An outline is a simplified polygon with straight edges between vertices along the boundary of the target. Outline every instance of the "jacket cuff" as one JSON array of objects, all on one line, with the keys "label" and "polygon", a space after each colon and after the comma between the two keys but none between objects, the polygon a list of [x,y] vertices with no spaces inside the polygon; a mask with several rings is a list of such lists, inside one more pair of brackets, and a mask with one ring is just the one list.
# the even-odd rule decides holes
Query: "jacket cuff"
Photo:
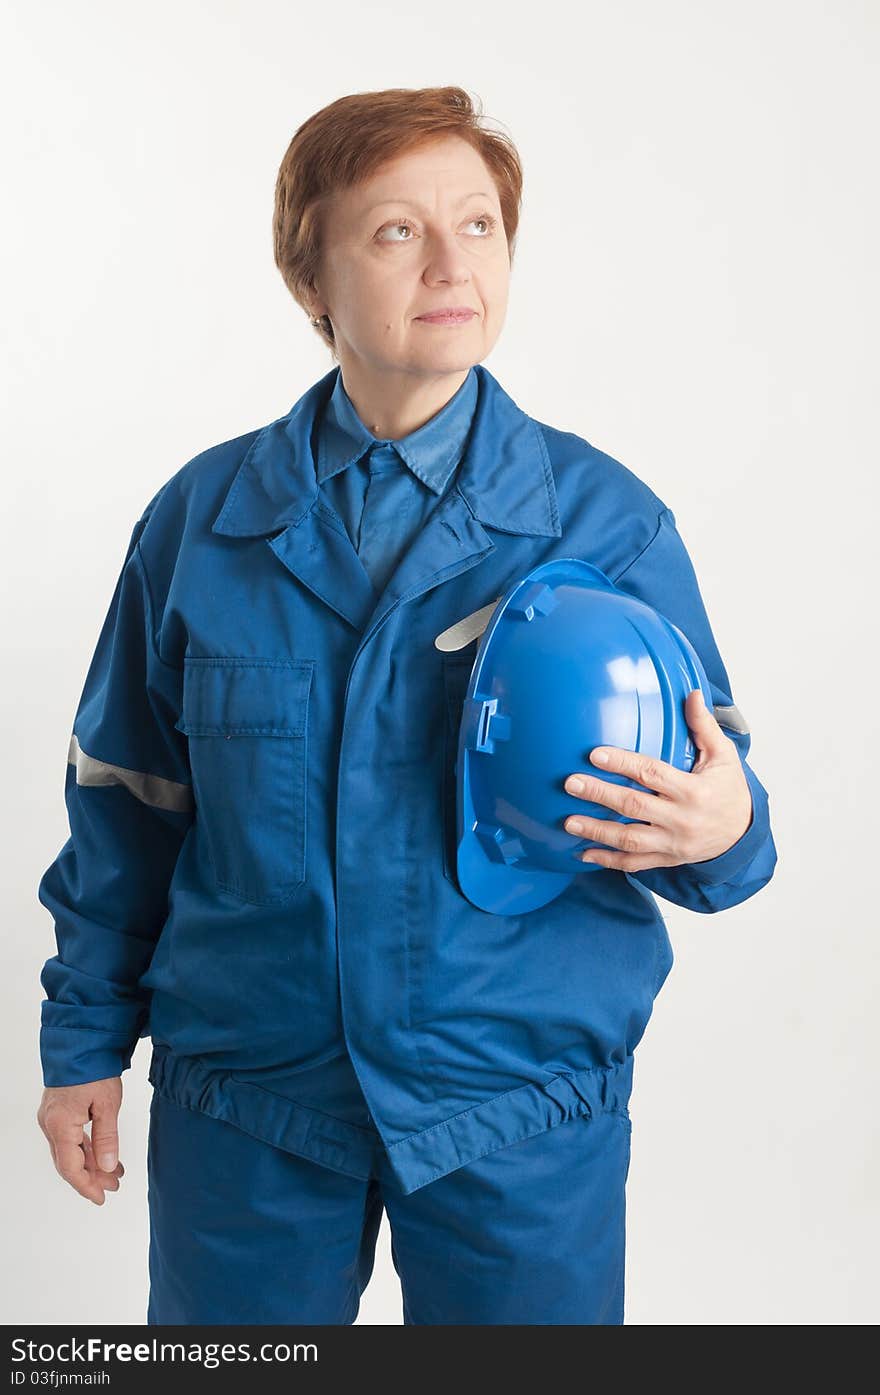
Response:
[{"label": "jacket cuff", "polygon": [[72,1005],[43,1002],[39,1044],[44,1087],[56,1087],[89,1083],[96,1080],[119,1076],[129,1067],[139,1036],[139,1023],[113,1029],[102,1029],[86,1025],[64,1025],[64,1016],[97,1010],[76,1008]]},{"label": "jacket cuff", "polygon": [[694,878],[703,884],[716,885],[732,880],[752,861],[764,842],[769,831],[769,803],[767,793],[747,763],[743,762],[742,767],[751,791],[752,803],[752,817],[750,825],[737,841],[728,849],[714,858],[688,864]]}]

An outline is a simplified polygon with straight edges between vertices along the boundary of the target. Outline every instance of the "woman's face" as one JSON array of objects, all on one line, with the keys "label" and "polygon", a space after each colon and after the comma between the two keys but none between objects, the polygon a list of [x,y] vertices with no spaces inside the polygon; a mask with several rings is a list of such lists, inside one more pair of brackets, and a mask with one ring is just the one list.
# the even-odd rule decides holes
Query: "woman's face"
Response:
[{"label": "woman's face", "polygon": [[[496,341],[506,316],[511,260],[496,187],[483,159],[469,143],[455,137],[435,140],[389,162],[364,183],[329,197],[322,212],[322,259],[311,313],[330,315],[343,376],[350,366],[354,376],[393,372],[427,376],[463,372],[486,357]],[[419,318],[424,313],[463,306],[475,313],[460,324],[432,323]]]}]

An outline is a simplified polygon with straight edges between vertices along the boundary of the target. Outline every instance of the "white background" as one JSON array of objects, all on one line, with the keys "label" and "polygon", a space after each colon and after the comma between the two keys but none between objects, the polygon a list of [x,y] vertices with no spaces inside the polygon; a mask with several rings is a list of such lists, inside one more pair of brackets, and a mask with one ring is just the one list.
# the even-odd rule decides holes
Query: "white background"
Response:
[{"label": "white background", "polygon": [[[748,903],[708,917],[661,902],[677,957],[636,1058],[628,1206],[628,1324],[861,1324],[877,1322],[878,1173],[877,1086],[877,584],[877,5],[864,3],[577,3],[540,11],[486,0],[478,5],[219,3],[63,3],[5,4],[2,33],[4,424],[2,555],[4,573],[4,994],[4,1321],[143,1323],[147,1296],[146,1149],[149,1041],[142,1041],[124,1081],[121,1190],[96,1208],[57,1176],[35,1117],[42,1089],[37,1047],[41,964],[55,950],[51,919],[36,898],[37,881],[68,835],[63,793],[71,720],[134,522],[159,486],[195,453],[281,416],[332,363],[287,292],[272,260],[271,219],[276,169],[297,125],[345,92],[454,83],[467,88],[515,140],[525,167],[525,199],[506,327],[487,365],[518,403],[538,419],[580,434],[633,469],[673,508],[753,742],[750,761],[769,792],[779,862],[773,882]],[[359,1322],[398,1324],[402,1314],[385,1219]]]}]

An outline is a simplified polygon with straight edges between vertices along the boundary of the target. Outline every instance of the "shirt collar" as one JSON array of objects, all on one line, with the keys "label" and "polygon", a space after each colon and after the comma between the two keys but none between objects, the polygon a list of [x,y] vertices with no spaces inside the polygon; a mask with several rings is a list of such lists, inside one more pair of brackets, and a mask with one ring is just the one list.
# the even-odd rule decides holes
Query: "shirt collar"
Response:
[{"label": "shirt collar", "polygon": [[[476,364],[477,405],[455,484],[473,515],[484,525],[503,532],[560,538],[562,531],[554,479],[542,424],[525,413],[484,365]],[[286,414],[253,433],[247,449],[223,495],[211,530],[216,534],[238,537],[264,536],[300,522],[318,502],[319,490],[311,442],[314,423],[333,391],[340,370],[337,365],[307,389]]]},{"label": "shirt collar", "polygon": [[341,369],[318,426],[316,472],[319,485],[354,463],[375,444],[392,444],[411,471],[437,495],[443,492],[461,457],[472,420],[478,394],[477,376],[473,366],[464,381],[450,400],[423,425],[399,439],[391,441],[374,436],[362,421],[344,386]]}]

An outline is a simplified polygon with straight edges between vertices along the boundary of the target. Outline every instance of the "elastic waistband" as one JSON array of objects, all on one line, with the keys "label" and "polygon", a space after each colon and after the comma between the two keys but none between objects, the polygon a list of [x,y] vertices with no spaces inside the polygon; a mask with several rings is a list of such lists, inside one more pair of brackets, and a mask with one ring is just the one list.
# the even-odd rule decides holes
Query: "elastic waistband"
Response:
[{"label": "elastic waistband", "polygon": [[630,1054],[622,1063],[560,1073],[543,1082],[519,1086],[465,1110],[440,1123],[391,1144],[387,1150],[391,1167],[406,1194],[488,1153],[536,1135],[575,1118],[592,1118],[607,1112],[628,1113],[628,1102],[631,1094],[634,1056]]},{"label": "elastic waistband", "polygon": [[154,1048],[148,1074],[149,1081],[159,1093],[179,1105],[226,1122],[269,1143],[363,1181],[375,1176],[393,1180],[380,1135],[376,1129],[352,1124],[206,1065],[200,1058],[175,1055],[164,1048]]},{"label": "elastic waistband", "polygon": [[468,1108],[439,1123],[385,1146],[378,1130],[350,1123],[209,1066],[199,1058],[178,1056],[163,1047],[154,1047],[147,1078],[157,1091],[179,1105],[220,1119],[266,1142],[360,1180],[375,1178],[408,1194],[482,1156],[555,1127],[574,1118],[592,1117],[607,1111],[627,1114],[633,1075],[633,1054],[618,1064],[555,1074],[544,1082],[530,1082]]}]

